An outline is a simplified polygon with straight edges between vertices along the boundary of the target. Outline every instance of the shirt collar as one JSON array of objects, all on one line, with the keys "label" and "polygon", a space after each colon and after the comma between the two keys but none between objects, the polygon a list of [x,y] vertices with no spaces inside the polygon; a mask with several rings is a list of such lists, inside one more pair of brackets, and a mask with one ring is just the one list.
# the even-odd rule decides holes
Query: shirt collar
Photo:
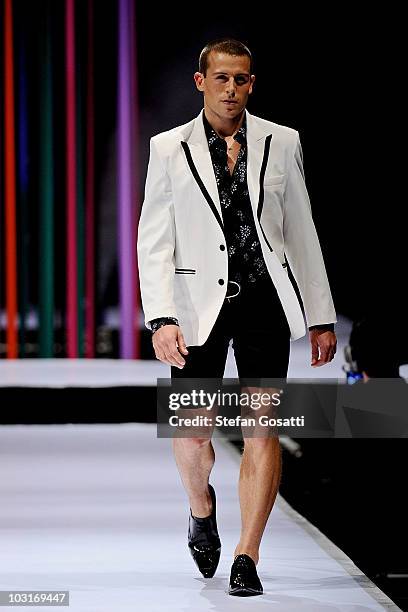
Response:
[{"label": "shirt collar", "polygon": [[[226,149],[227,145],[225,139],[221,138],[214,130],[203,112],[202,114],[204,126],[208,142],[209,148],[215,147],[216,148]],[[238,141],[241,145],[246,143],[246,135],[247,131],[246,118],[246,113],[244,113],[244,118],[241,126],[237,132],[234,136],[234,139]]]}]

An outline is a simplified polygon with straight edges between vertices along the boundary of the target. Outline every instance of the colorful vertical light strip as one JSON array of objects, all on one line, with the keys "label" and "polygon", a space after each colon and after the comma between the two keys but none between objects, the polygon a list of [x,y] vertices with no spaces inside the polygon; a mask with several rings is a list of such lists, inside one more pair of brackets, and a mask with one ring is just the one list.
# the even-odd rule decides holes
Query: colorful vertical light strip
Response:
[{"label": "colorful vertical light strip", "polygon": [[25,23],[22,19],[18,32],[18,52],[19,66],[18,70],[19,80],[18,129],[18,222],[20,229],[18,275],[19,285],[18,285],[20,320],[19,340],[20,356],[25,358],[26,350],[26,322],[28,314],[29,288],[29,220],[28,197],[29,175],[28,171],[29,163],[28,140],[27,60],[26,33]]},{"label": "colorful vertical light strip", "polygon": [[135,321],[135,277],[134,270],[136,263],[136,256],[133,232],[132,191],[132,139],[131,112],[131,96],[130,75],[131,65],[130,56],[132,47],[131,42],[133,30],[130,26],[130,0],[119,0],[118,39],[119,46],[118,59],[118,199],[118,241],[120,320],[120,357],[130,359],[134,357],[135,333],[134,329]]},{"label": "colorful vertical light strip", "polygon": [[[4,233],[3,222],[4,217],[3,212],[3,197],[4,193],[3,176],[3,98],[4,100],[3,91],[3,81],[2,68],[0,71],[0,314],[3,306],[3,270],[2,268],[4,256],[3,249],[3,237]],[[2,11],[0,21],[0,39],[3,39],[3,28],[4,14]],[[0,322],[0,340],[3,341],[3,336]],[[0,352],[0,359],[2,356]]]},{"label": "colorful vertical light strip", "polygon": [[53,323],[54,311],[54,211],[53,207],[54,193],[53,130],[52,70],[51,27],[49,13],[49,2],[45,7],[43,24],[40,43],[41,88],[40,95],[42,110],[40,120],[39,190],[39,357],[48,358],[53,356],[54,327]]},{"label": "colorful vertical light strip", "polygon": [[82,58],[81,39],[78,40],[76,59],[76,130],[77,134],[76,143],[76,165],[77,207],[76,211],[77,217],[77,248],[76,252],[77,258],[77,313],[78,321],[77,325],[78,333],[78,357],[83,357],[84,335],[84,304],[85,282],[85,238],[84,234],[85,230],[84,193],[83,154],[83,143],[82,132],[83,128],[82,87]]},{"label": "colorful vertical light strip", "polygon": [[77,244],[76,183],[76,130],[75,113],[76,103],[75,80],[75,25],[74,0],[66,0],[65,25],[66,67],[66,203],[67,213],[66,217],[67,225],[66,239],[67,275],[66,293],[67,325],[67,358],[78,358],[78,324],[77,307],[78,301],[76,248]]},{"label": "colorful vertical light strip", "polygon": [[16,233],[16,189],[14,103],[14,73],[13,50],[13,27],[12,0],[4,0],[4,149],[6,153],[4,159],[5,205],[5,273],[7,328],[6,333],[7,357],[13,359],[18,357],[17,328],[17,255],[16,250],[17,246]]},{"label": "colorful vertical light strip", "polygon": [[93,358],[95,354],[95,232],[94,228],[95,220],[94,188],[95,182],[94,149],[94,50],[93,0],[88,0],[88,12],[87,16],[88,34],[87,69],[86,116],[86,163],[85,206],[85,228],[86,234],[85,257],[85,353],[86,358]]},{"label": "colorful vertical light strip", "polygon": [[[131,30],[130,51],[130,90],[131,112],[132,136],[132,145],[131,149],[132,159],[131,161],[132,193],[131,199],[132,203],[132,243],[136,251],[137,229],[138,212],[140,212],[139,191],[139,164],[138,149],[137,145],[139,141],[139,120],[138,89],[138,83],[136,36],[135,2],[130,2],[130,15],[129,22]],[[140,309],[139,287],[138,270],[137,262],[133,267],[134,271],[135,305],[134,311],[136,316]],[[134,326],[135,342],[135,358],[140,359],[140,336],[138,323]]]}]

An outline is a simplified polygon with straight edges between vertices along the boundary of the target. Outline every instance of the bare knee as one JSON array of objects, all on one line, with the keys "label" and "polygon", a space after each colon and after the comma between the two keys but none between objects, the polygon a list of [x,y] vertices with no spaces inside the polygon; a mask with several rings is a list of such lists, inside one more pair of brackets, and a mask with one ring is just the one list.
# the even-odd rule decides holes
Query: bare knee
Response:
[{"label": "bare knee", "polygon": [[271,437],[252,437],[244,438],[244,450],[247,452],[257,453],[261,453],[274,448],[280,447],[279,439],[276,435]]},{"label": "bare knee", "polygon": [[195,437],[191,438],[174,438],[174,443],[180,447],[181,447],[188,451],[192,452],[197,451],[206,447],[211,443],[211,437],[205,437],[203,438],[199,437]]}]

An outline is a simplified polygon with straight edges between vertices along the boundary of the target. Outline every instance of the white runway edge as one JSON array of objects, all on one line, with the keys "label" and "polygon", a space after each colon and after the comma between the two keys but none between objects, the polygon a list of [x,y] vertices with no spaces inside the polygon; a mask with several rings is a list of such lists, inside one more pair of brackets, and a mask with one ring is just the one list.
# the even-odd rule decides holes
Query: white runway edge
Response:
[{"label": "white runway edge", "polygon": [[[83,387],[143,386],[157,386],[157,378],[170,378],[170,366],[156,360],[92,359],[40,359],[0,360],[0,387],[45,387],[50,388]],[[333,379],[345,382],[346,376],[342,368],[345,362],[344,355],[344,347],[348,344],[351,328],[351,321],[339,315],[336,326],[337,350],[334,360],[322,367],[310,367],[311,350],[308,332],[303,338],[291,343],[290,360],[288,374],[288,379]],[[224,378],[237,378],[237,372],[233,349],[230,343]],[[400,367],[400,375],[408,379],[408,364]]]},{"label": "white runway edge", "polygon": [[[263,610],[309,612],[400,610],[344,554],[278,496],[265,532],[258,569],[265,591],[263,596],[241,599],[227,595],[229,573],[240,524],[237,484],[240,455],[222,439],[214,438],[216,462],[210,478],[217,492],[218,524],[223,547],[220,564],[214,579],[201,578],[187,549],[188,502],[174,461],[170,439],[156,439],[156,425],[142,424],[95,425],[69,425],[0,426],[0,586],[1,590],[70,590],[70,610],[77,612],[177,612]],[[36,607],[43,611],[57,608]]]}]

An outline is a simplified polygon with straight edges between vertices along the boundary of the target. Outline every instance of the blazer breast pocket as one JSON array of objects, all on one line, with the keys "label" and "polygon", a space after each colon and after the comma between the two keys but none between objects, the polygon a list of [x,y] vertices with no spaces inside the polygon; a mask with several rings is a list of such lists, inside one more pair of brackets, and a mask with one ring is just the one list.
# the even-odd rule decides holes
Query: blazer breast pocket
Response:
[{"label": "blazer breast pocket", "polygon": [[278,175],[265,175],[264,182],[263,181],[264,187],[279,185],[283,184],[286,176],[285,174],[282,174]]}]

